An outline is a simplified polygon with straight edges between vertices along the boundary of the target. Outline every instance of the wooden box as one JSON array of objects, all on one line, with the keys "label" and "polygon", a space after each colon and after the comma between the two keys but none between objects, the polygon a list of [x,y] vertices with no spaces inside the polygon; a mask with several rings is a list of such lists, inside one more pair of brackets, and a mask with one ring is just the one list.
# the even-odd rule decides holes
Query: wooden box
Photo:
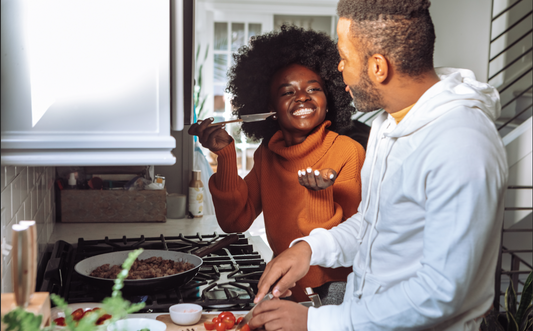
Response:
[{"label": "wooden box", "polygon": [[107,223],[114,222],[118,223],[135,222],[166,222],[166,189],[161,190],[143,190],[137,191],[115,190],[60,190],[60,202],[61,222],[72,223]]}]

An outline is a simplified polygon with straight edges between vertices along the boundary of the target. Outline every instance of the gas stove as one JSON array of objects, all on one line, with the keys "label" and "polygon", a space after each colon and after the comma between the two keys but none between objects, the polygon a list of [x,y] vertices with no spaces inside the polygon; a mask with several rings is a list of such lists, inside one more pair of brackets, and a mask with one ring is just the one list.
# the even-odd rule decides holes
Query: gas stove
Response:
[{"label": "gas stove", "polygon": [[[131,295],[123,294],[124,298],[134,303],[145,302],[146,307],[138,313],[148,313],[167,312],[170,306],[177,303],[196,303],[211,311],[228,310],[250,310],[253,306],[253,299],[257,290],[257,283],[265,268],[266,264],[245,235],[240,232],[238,241],[213,253],[203,257],[203,263],[197,275],[187,284],[173,288],[166,288],[163,292],[146,293]],[[100,302],[111,294],[88,283],[74,270],[74,266],[81,260],[95,255],[125,250],[133,250],[138,248],[167,250],[190,253],[228,235],[215,233],[204,235],[185,235],[150,237],[126,237],[111,239],[107,237],[101,240],[86,240],[79,238],[77,244],[70,244],[61,240],[56,242],[41,264],[38,283],[41,291],[58,294],[69,303]]]}]

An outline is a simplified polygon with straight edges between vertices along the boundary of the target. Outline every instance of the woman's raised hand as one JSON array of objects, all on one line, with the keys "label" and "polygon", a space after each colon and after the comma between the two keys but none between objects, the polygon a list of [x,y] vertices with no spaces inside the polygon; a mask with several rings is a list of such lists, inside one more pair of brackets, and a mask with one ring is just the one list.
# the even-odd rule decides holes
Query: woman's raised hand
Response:
[{"label": "woman's raised hand", "polygon": [[309,167],[309,168],[298,171],[298,178],[300,185],[301,185],[311,190],[317,191],[325,189],[331,186],[334,182],[337,176],[336,171],[330,168],[326,168],[321,170],[314,170]]},{"label": "woman's raised hand", "polygon": [[188,131],[189,134],[198,136],[198,139],[202,146],[209,149],[210,151],[215,152],[220,150],[227,146],[232,142],[232,138],[225,129],[225,125],[218,125],[208,126],[213,122],[213,118],[209,118],[191,125]]}]

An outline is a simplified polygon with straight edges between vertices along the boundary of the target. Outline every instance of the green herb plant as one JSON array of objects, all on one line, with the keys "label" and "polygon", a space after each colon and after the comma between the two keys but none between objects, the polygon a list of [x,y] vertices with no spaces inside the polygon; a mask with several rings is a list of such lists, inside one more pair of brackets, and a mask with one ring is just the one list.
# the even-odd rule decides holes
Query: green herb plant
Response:
[{"label": "green herb plant", "polygon": [[[141,248],[134,251],[130,252],[122,266],[122,270],[118,275],[114,283],[111,296],[104,299],[101,308],[93,313],[84,315],[79,321],[75,322],[72,317],[68,304],[64,299],[55,294],[51,294],[51,299],[58,308],[64,311],[66,326],[61,330],[80,331],[94,331],[102,327],[95,324],[98,319],[105,314],[113,316],[107,321],[110,323],[123,318],[130,314],[138,311],[145,307],[145,302],[133,304],[123,298],[121,291],[124,285],[124,281],[127,277],[130,269],[137,257],[142,253],[143,249]],[[19,307],[6,314],[2,320],[6,327],[6,331],[48,331],[57,330],[56,326],[53,322],[52,325],[41,329],[42,316],[38,316]]]},{"label": "green herb plant", "polygon": [[498,309],[493,309],[483,320],[481,327],[481,331],[523,331],[530,330],[533,326],[533,283],[533,272],[531,272],[525,282],[522,292],[520,303],[517,302],[517,296],[511,281],[506,291],[505,295],[506,327],[500,323]]}]

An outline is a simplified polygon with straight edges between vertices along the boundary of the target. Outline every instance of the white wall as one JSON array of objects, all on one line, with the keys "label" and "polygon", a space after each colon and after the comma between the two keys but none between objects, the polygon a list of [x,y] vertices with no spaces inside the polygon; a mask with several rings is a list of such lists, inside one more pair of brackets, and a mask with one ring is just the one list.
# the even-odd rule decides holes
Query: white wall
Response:
[{"label": "white wall", "polygon": [[[12,225],[17,223],[22,220],[35,220],[37,224],[39,255],[39,260],[46,248],[47,243],[53,230],[55,219],[55,202],[54,191],[55,167],[39,167],[1,166],[1,233],[2,241],[6,241],[10,246],[12,242],[12,233],[11,229]],[[1,293],[13,292],[12,282],[11,267],[12,258],[11,254],[4,256],[2,253],[2,265]]]},{"label": "white wall", "polygon": [[492,0],[431,0],[430,12],[435,27],[436,37],[434,63],[436,67],[444,66],[453,67],[467,68],[474,71],[476,77],[479,81],[486,82],[488,69],[488,55],[490,43],[491,6]]}]

